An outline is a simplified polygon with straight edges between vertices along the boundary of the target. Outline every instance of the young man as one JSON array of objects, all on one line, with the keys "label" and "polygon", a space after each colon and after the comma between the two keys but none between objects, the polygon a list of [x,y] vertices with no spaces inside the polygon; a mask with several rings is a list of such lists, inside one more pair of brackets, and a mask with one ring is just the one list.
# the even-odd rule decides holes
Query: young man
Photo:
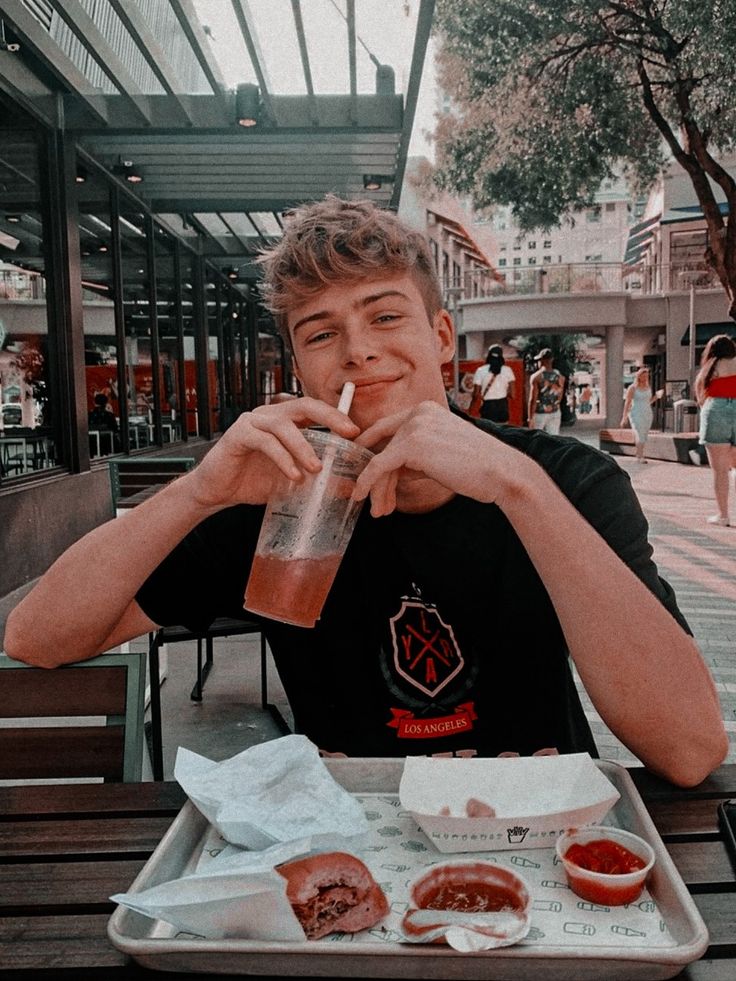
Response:
[{"label": "young man", "polygon": [[[608,725],[647,766],[676,783],[696,784],[722,761],[728,746],[712,679],[679,613],[671,590],[657,575],[646,536],[647,526],[624,472],[611,459],[576,441],[470,419],[447,404],[440,366],[453,355],[454,336],[425,240],[387,211],[330,198],[294,212],[280,242],[265,260],[265,297],[290,339],[304,396],[241,415],[194,470],[168,485],[143,505],[91,532],[60,558],[13,613],[7,625],[6,648],[11,657],[50,667],[96,654],[166,623],[203,628],[219,615],[238,615],[264,507],[279,470],[296,480],[320,467],[301,430],[314,423],[376,451],[357,484],[356,497],[368,499],[321,617],[312,631],[264,619],[264,627],[300,731],[326,752],[362,756],[530,754],[548,750],[596,752],[567,660],[570,652],[591,698]],[[92,586],[100,554],[114,557],[104,595]],[[347,380],[357,386],[349,419],[335,408]]]},{"label": "young man", "polygon": [[544,348],[536,355],[535,360],[540,366],[531,376],[528,409],[529,427],[545,431],[552,435],[559,435],[561,420],[561,403],[564,392],[565,378],[553,365],[553,352],[548,348]]}]

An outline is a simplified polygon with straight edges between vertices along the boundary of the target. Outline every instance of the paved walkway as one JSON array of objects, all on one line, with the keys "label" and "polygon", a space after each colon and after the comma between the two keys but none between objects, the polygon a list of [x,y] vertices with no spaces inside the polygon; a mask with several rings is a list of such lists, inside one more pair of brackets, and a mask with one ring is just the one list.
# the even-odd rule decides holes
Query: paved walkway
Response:
[{"label": "paved walkway", "polygon": [[[680,608],[687,619],[715,679],[731,744],[727,762],[736,762],[736,527],[726,528],[708,525],[705,518],[716,512],[710,468],[650,460],[642,466],[629,457],[615,456],[616,461],[628,472],[650,526],[650,538],[660,573],[674,588]],[[602,756],[625,763],[636,761],[603,724],[585,695],[584,702]],[[587,443],[598,446],[597,428],[581,429],[567,431]],[[736,525],[736,494],[732,490],[731,509],[732,519]]]}]

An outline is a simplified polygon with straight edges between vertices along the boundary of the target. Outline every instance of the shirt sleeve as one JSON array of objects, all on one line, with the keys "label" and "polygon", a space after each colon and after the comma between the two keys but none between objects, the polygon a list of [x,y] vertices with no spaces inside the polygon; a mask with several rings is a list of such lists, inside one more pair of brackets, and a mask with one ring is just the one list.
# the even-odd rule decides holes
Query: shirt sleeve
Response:
[{"label": "shirt sleeve", "polygon": [[485,372],[486,366],[482,366],[475,370],[473,381],[473,385],[482,386]]},{"label": "shirt sleeve", "polygon": [[243,598],[264,508],[243,505],[223,510],[200,523],[175,547],[146,580],[137,593],[136,600],[146,614],[160,626],[181,625],[195,632],[202,632],[219,616],[243,616]]},{"label": "shirt sleeve", "polygon": [[544,433],[508,427],[503,434],[496,434],[496,438],[502,438],[537,461],[579,512],[644,584],[660,601],[687,633],[692,634],[688,624],[678,607],[673,588],[660,575],[653,558],[653,549],[648,537],[649,526],[627,473],[607,455],[572,438],[552,439]]},{"label": "shirt sleeve", "polygon": [[687,633],[692,633],[685,618],[679,609],[673,589],[660,575],[653,557],[653,548],[648,538],[649,526],[627,473],[614,462],[604,457],[595,450],[577,443],[582,453],[579,461],[571,462],[564,475],[550,472],[551,476],[582,515],[674,617]]}]

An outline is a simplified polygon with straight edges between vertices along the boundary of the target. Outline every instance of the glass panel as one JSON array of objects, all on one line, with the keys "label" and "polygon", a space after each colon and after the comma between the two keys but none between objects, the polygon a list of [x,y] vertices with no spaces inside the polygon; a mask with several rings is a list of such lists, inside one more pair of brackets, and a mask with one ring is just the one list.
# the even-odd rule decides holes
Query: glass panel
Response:
[{"label": "glass panel", "polygon": [[221,431],[220,419],[221,403],[219,362],[220,354],[220,308],[222,303],[219,277],[213,268],[206,265],[206,296],[208,348],[207,373],[208,371],[210,426],[213,433]]},{"label": "glass panel", "polygon": [[175,280],[174,257],[174,240],[163,229],[156,227],[155,237],[156,253],[157,318],[159,337],[159,373],[160,381],[163,443],[181,440],[181,401],[178,364],[181,356],[179,348],[177,310],[177,284]]},{"label": "glass panel", "polygon": [[123,278],[123,297],[126,375],[126,387],[129,411],[130,450],[144,448],[152,443],[154,434],[153,419],[154,403],[149,305],[147,248],[144,216],[129,205],[127,199],[122,199],[120,207],[120,231]]},{"label": "glass panel", "polygon": [[93,170],[78,170],[83,179],[77,183],[85,348],[85,382],[88,418],[90,455],[92,459],[121,452],[118,366],[120,359],[115,330],[113,294],[112,237],[110,215],[109,189],[105,180]]},{"label": "glass panel", "polygon": [[31,123],[14,108],[0,99],[0,280],[0,481],[12,480],[55,465],[57,443],[55,426],[58,422],[58,404],[52,360],[55,356],[55,345],[50,342],[47,316],[45,272],[48,243],[44,234],[41,169],[42,138],[33,130]]},{"label": "glass panel", "polygon": [[186,419],[186,431],[189,436],[199,436],[199,429],[195,348],[194,311],[194,258],[188,250],[182,248],[180,262],[183,329],[184,385],[184,408]]}]

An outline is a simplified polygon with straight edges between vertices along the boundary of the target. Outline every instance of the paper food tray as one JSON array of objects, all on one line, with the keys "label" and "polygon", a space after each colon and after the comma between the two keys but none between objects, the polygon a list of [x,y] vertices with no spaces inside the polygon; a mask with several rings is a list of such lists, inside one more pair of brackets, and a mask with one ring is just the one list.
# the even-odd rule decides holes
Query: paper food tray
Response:
[{"label": "paper food tray", "polygon": [[[669,946],[647,945],[637,932],[620,926],[621,917],[599,908],[589,913],[570,892],[565,901],[581,908],[553,941],[540,929],[530,943],[466,955],[440,945],[402,944],[391,929],[368,931],[353,936],[333,935],[318,941],[295,943],[233,939],[209,940],[177,933],[170,925],[119,906],[107,925],[111,942],[146,968],[168,971],[277,976],[446,979],[455,978],[471,981],[540,979],[590,981],[671,978],[706,951],[708,940],[706,926],[661,840],[627,771],[616,764],[597,760],[597,765],[621,795],[605,821],[645,837],[655,850],[656,861],[649,887],[652,908],[656,908],[656,933],[666,933]],[[189,801],[183,808],[132,885],[134,892],[192,871],[198,863],[210,826]],[[399,823],[412,817],[401,810],[398,793],[404,760],[345,759],[325,761],[337,781],[364,800],[366,812],[377,815],[388,807]],[[446,860],[412,821],[411,840],[400,854],[403,865],[395,865],[407,879],[412,876],[412,852],[424,850],[424,864]],[[494,853],[499,861],[530,865],[517,872],[533,871],[542,851],[523,851],[518,859],[507,851]],[[591,944],[589,923],[596,916],[611,924]],[[383,854],[392,835],[376,836],[375,852]],[[403,898],[395,892],[389,898],[400,914]],[[373,873],[379,881],[385,876],[377,865]],[[545,900],[540,906],[560,906],[560,902]],[[554,895],[565,899],[562,887]]]}]

